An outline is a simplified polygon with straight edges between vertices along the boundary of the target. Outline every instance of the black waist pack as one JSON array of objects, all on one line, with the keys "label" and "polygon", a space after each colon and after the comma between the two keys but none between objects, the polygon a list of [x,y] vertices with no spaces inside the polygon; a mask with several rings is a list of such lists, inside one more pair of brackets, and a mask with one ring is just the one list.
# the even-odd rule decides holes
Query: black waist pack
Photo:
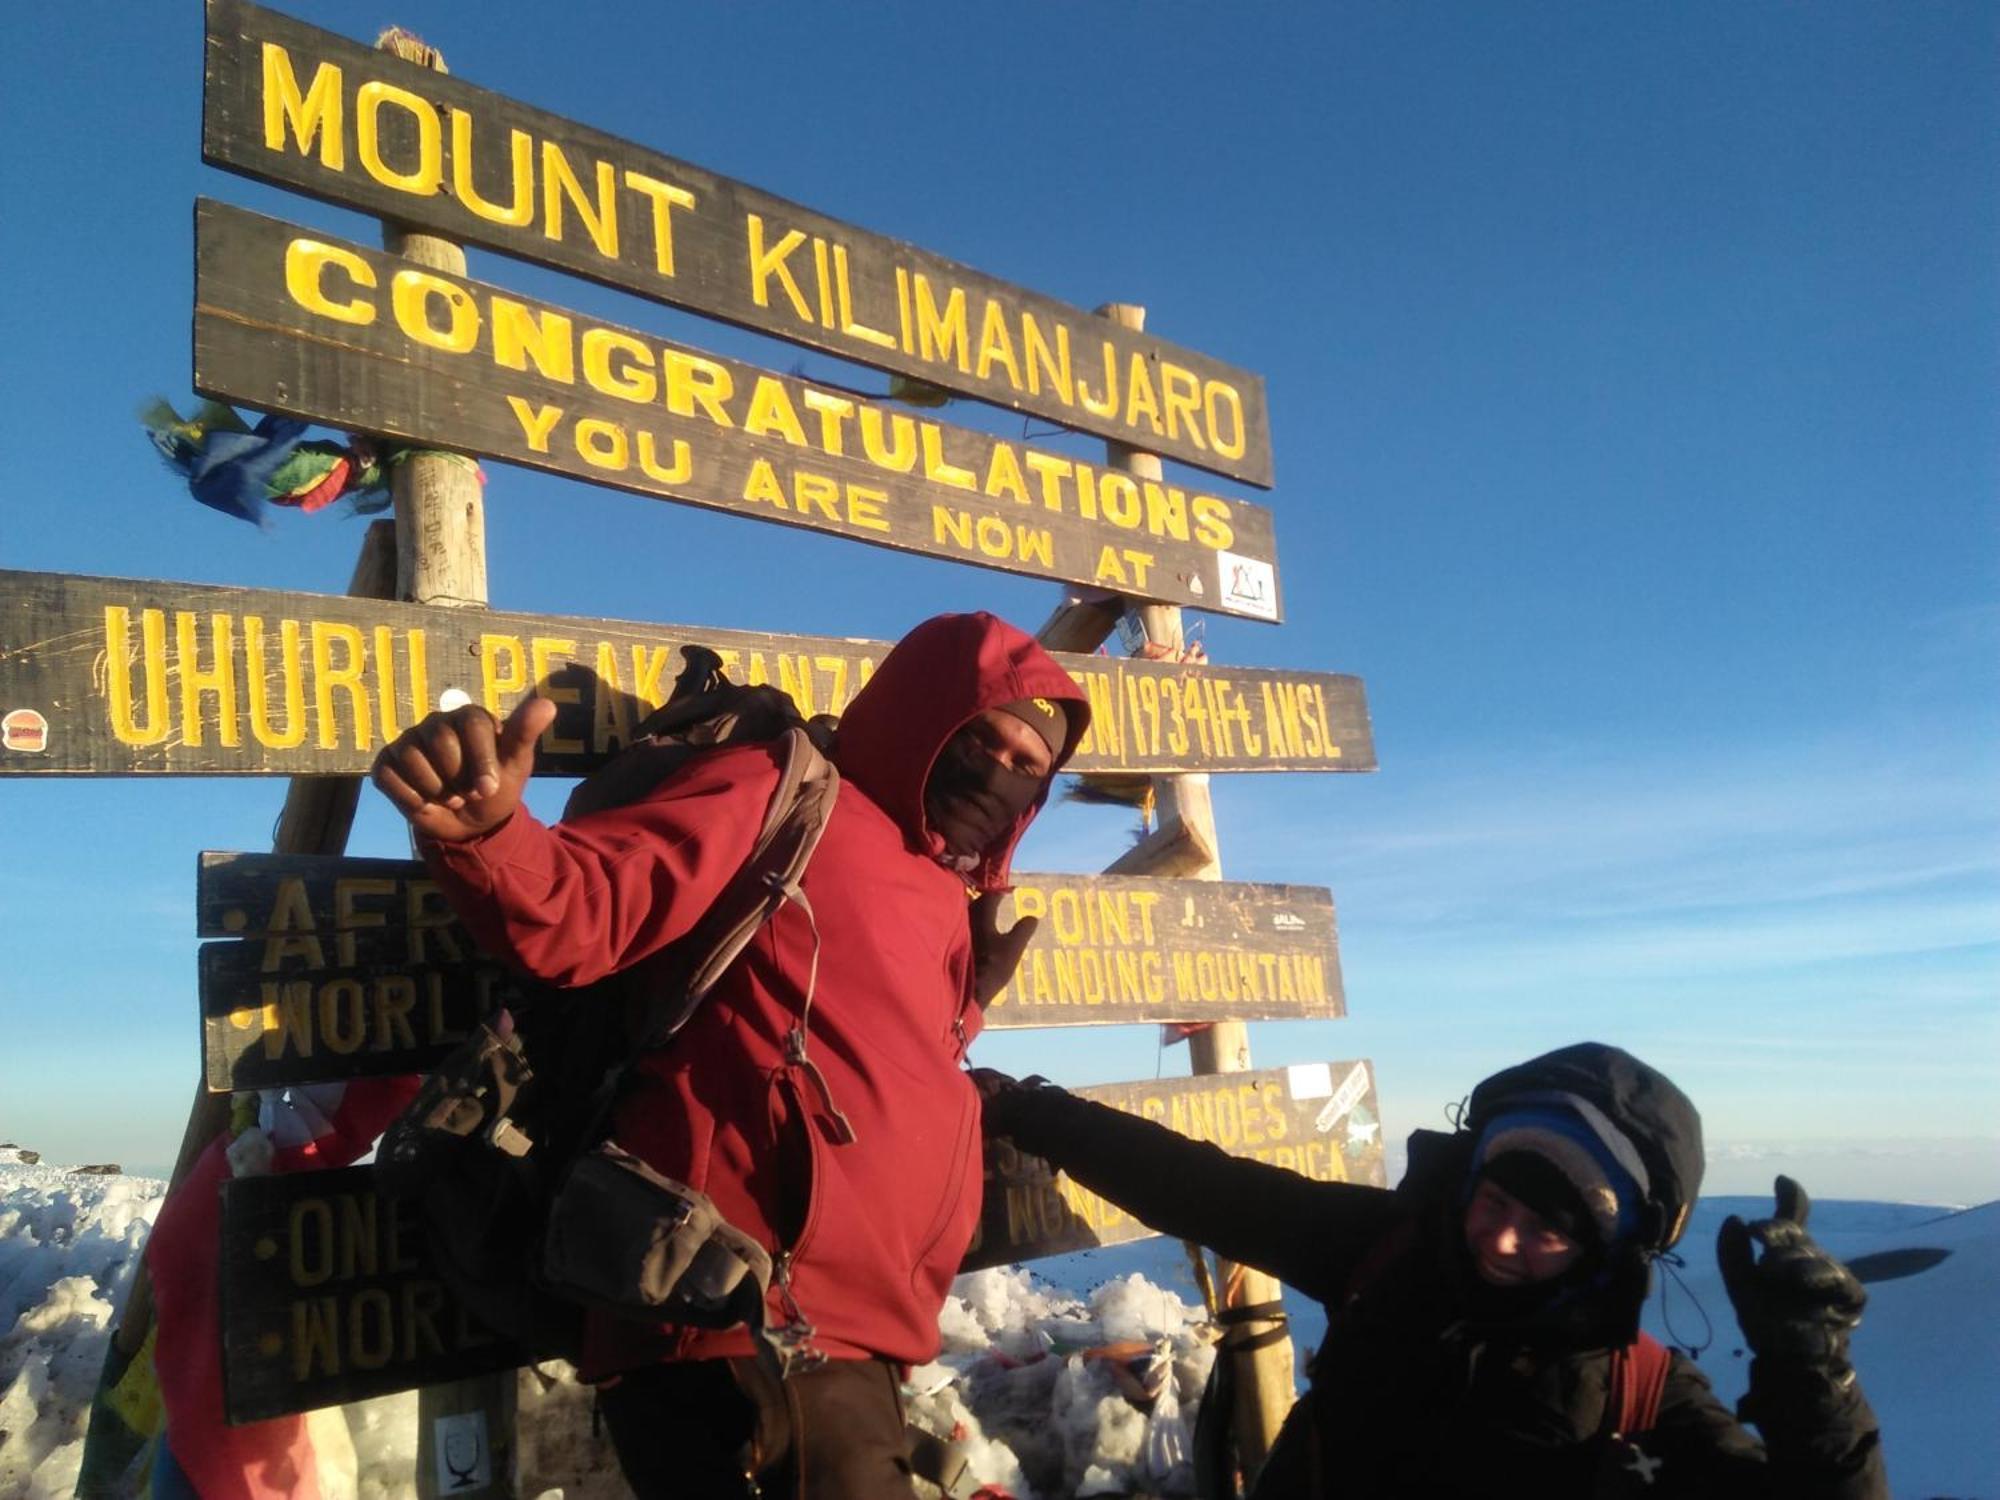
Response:
[{"label": "black waist pack", "polygon": [[[415,1199],[439,1273],[472,1317],[536,1355],[579,1358],[585,1307],[642,1321],[719,1328],[746,1324],[761,1333],[774,1258],[756,1239],[726,1222],[706,1194],[658,1173],[606,1137],[615,1103],[639,1055],[669,1043],[762,925],[787,901],[812,914],[799,883],[833,808],[839,776],[797,715],[774,737],[782,755],[781,775],[750,857],[688,936],[632,973],[576,991],[543,991],[482,1023],[442,1062],[382,1138],[375,1169],[385,1193]],[[591,812],[641,794],[708,747],[770,738],[767,716],[739,733],[716,727],[739,695],[756,695],[760,709],[777,690],[720,684],[714,664],[688,694],[695,663],[639,741],[611,764],[612,800],[594,777],[578,788]],[[794,1038],[801,1063],[812,995],[808,976]]]}]

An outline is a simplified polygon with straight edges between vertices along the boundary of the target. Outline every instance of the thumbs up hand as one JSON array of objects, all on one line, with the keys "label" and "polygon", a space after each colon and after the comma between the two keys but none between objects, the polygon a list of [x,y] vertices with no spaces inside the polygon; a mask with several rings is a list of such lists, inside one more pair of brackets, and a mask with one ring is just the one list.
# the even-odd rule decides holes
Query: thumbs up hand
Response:
[{"label": "thumbs up hand", "polygon": [[519,805],[522,790],[533,767],[536,741],[555,719],[556,706],[549,698],[529,697],[519,704],[502,725],[482,706],[470,705],[430,714],[379,752],[370,777],[421,836],[442,842],[458,842],[477,837],[503,824]]},{"label": "thumbs up hand", "polygon": [[1841,1262],[1817,1245],[1805,1231],[1811,1200],[1796,1181],[1781,1175],[1776,1180],[1776,1213],[1746,1226],[1738,1216],[1729,1216],[1718,1233],[1717,1254],[1723,1280],[1747,1342],[1756,1355],[1832,1367],[1847,1366],[1849,1335],[1858,1324],[1867,1299],[1865,1289]]}]

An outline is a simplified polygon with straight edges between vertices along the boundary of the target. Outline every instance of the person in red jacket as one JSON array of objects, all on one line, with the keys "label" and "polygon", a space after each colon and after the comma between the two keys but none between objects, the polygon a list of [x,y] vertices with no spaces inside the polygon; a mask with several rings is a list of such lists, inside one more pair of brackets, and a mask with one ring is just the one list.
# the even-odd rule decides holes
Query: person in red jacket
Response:
[{"label": "person in red jacket", "polygon": [[[909,1490],[898,1390],[900,1368],[935,1356],[938,1314],[977,1224],[982,1189],[980,1103],[962,1062],[977,1029],[975,927],[991,938],[990,900],[1005,888],[1012,851],[1084,732],[1089,709],[1074,681],[1028,636],[988,614],[938,616],[917,627],[887,655],[844,713],[833,758],[843,778],[833,813],[802,883],[810,913],[788,903],[765,927],[669,1047],[647,1055],[614,1115],[612,1137],[660,1173],[705,1192],[729,1221],[770,1248],[777,1263],[765,1316],[803,1351],[781,1384],[753,1359],[749,1330],[652,1327],[595,1316],[587,1326],[583,1376],[595,1381],[621,1464],[640,1495],[790,1494],[877,1499]],[[519,804],[537,739],[554,718],[554,704],[531,697],[501,726],[477,706],[430,716],[381,752],[373,779],[412,823],[426,861],[476,940],[543,982],[576,987],[632,968],[686,934],[749,854],[779,772],[770,746],[726,748],[694,761],[640,801],[548,827]],[[1026,939],[1020,926],[986,948],[1004,966]]]}]

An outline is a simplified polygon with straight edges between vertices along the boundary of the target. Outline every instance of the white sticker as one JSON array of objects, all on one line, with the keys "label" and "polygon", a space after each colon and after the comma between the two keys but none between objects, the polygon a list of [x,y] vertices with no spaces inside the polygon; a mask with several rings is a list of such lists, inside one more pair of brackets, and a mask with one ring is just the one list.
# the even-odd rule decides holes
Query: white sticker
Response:
[{"label": "white sticker", "polygon": [[470,695],[462,688],[448,687],[439,695],[438,706],[441,711],[448,712],[469,705],[472,701]]},{"label": "white sticker", "polygon": [[487,1437],[486,1414],[482,1409],[459,1414],[437,1417],[434,1422],[436,1487],[439,1494],[468,1493],[486,1488],[492,1483],[492,1468]]},{"label": "white sticker", "polygon": [[1322,1133],[1331,1131],[1365,1096],[1370,1086],[1366,1062],[1356,1064],[1315,1118],[1315,1129]]},{"label": "white sticker", "polygon": [[1304,931],[1306,927],[1304,919],[1289,911],[1281,911],[1273,914],[1271,921],[1274,930],[1292,932]]},{"label": "white sticker", "polygon": [[1277,618],[1277,597],[1273,564],[1221,550],[1217,554],[1223,607],[1236,609],[1270,619]]},{"label": "white sticker", "polygon": [[1303,1101],[1327,1097],[1333,1090],[1331,1067],[1324,1063],[1290,1065],[1286,1070],[1289,1093],[1294,1100]]}]

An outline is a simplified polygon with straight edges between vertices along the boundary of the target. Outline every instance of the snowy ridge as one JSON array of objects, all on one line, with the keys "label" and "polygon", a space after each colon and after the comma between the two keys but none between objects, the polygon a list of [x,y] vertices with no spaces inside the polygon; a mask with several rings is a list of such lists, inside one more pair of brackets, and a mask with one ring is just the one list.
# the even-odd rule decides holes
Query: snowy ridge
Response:
[{"label": "snowy ridge", "polygon": [[[961,1277],[940,1321],[942,1355],[911,1377],[912,1417],[955,1444],[977,1477],[1021,1499],[1190,1492],[1187,1446],[1212,1355],[1181,1246],[1154,1240]],[[1828,1247],[1850,1260],[1913,1248],[1949,1252],[1916,1273],[1872,1282],[1870,1311],[1854,1343],[1863,1384],[1882,1419],[1893,1490],[1901,1500],[2000,1500],[2000,1335],[2000,1202],[1964,1211],[1876,1202],[1815,1203],[1811,1228]],[[21,1164],[0,1156],[0,1499],[69,1497],[81,1457],[85,1418],[111,1323],[165,1191],[155,1178],[73,1175],[58,1167]],[[521,1374],[521,1494],[611,1500],[627,1494],[603,1445],[591,1439],[589,1394],[553,1366]],[[1699,1362],[1726,1401],[1740,1394],[1747,1365],[1713,1263],[1713,1232],[1728,1213],[1767,1213],[1768,1198],[1704,1199],[1684,1241],[1680,1283],[1648,1305],[1648,1327],[1673,1342],[1700,1343],[1704,1310],[1713,1335]],[[404,1394],[326,1414],[314,1423],[326,1500],[389,1500],[414,1494],[415,1400]],[[1325,1328],[1318,1306],[1289,1295],[1296,1339],[1309,1352]]]}]

